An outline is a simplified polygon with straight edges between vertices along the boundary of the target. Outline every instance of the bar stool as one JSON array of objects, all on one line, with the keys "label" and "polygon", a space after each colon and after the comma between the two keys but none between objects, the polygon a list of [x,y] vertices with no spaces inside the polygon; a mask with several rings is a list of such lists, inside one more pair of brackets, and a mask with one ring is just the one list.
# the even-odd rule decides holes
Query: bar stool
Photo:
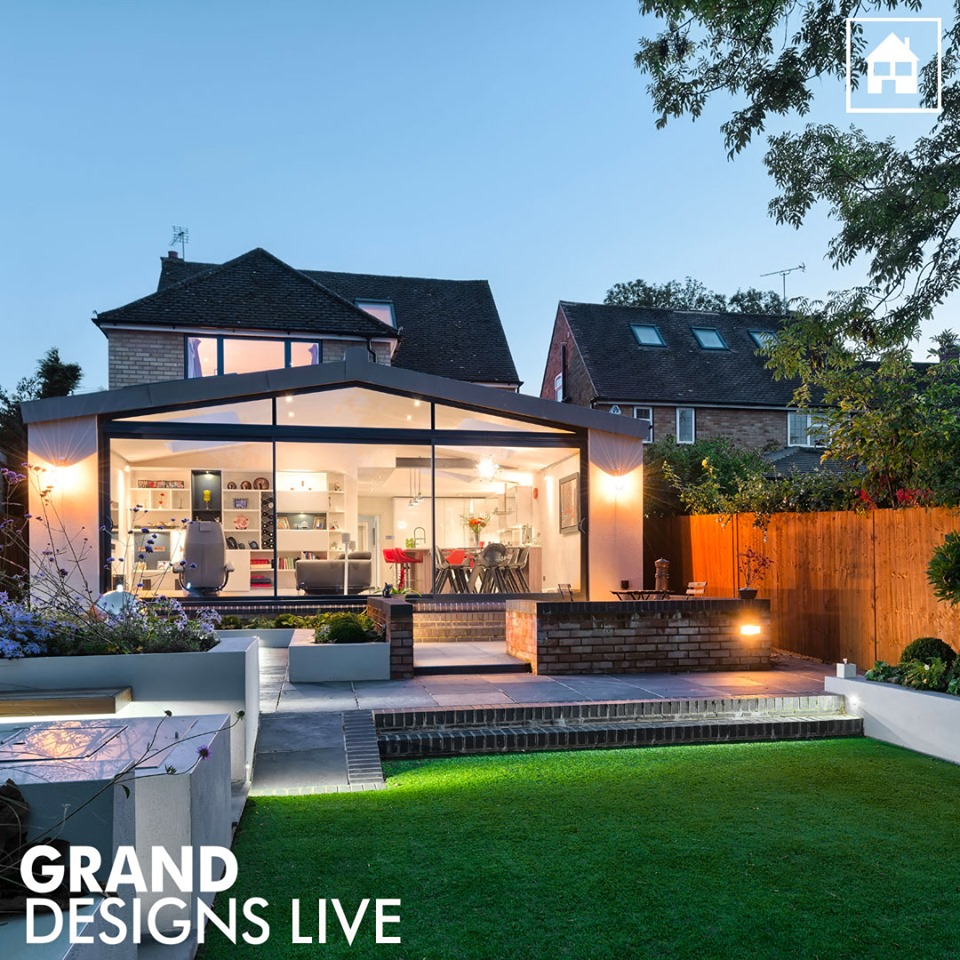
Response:
[{"label": "bar stool", "polygon": [[398,581],[398,590],[404,590],[406,581],[407,574],[413,564],[418,563],[422,563],[422,557],[407,555],[402,548],[384,548],[383,551],[384,562],[395,565],[395,576]]}]

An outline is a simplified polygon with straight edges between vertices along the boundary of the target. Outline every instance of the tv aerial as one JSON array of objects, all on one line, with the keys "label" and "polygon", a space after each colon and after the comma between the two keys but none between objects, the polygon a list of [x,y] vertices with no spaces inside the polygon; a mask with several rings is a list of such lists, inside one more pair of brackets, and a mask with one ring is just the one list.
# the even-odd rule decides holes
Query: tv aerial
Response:
[{"label": "tv aerial", "polygon": [[180,226],[173,226],[173,236],[170,242],[170,246],[180,244],[181,250],[181,258],[185,260],[185,245],[189,240],[189,232],[188,228]]},{"label": "tv aerial", "polygon": [[781,269],[759,275],[765,277],[776,275],[781,275],[783,286],[783,294],[782,299],[784,315],[786,315],[787,311],[786,280],[787,275],[793,272],[798,271],[805,272],[805,264],[801,263],[800,265],[790,268]]}]

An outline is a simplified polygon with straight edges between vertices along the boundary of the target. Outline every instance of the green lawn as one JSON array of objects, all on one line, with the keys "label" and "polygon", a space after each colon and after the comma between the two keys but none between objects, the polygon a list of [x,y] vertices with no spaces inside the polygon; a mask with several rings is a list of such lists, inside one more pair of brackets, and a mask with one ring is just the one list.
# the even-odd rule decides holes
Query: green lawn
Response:
[{"label": "green lawn", "polygon": [[[233,945],[214,933],[203,959],[307,957],[510,960],[684,958],[699,960],[960,958],[960,768],[866,739],[517,755],[389,764],[389,790],[369,793],[250,801],[235,842],[241,875],[229,895],[241,900],[258,895],[269,899],[270,938],[263,946]],[[316,934],[316,899],[339,898],[352,915],[362,898],[401,898],[400,945],[375,945],[372,923],[363,922],[353,946],[348,948],[330,907],[327,945],[291,945],[290,902],[299,897],[306,921],[300,932]]]}]

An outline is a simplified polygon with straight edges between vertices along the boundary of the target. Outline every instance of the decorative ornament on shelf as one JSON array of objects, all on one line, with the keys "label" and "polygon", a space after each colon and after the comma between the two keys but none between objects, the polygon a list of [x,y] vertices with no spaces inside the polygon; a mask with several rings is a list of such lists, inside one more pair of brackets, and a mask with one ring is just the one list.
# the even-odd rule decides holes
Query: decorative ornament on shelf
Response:
[{"label": "decorative ornament on shelf", "polygon": [[245,530],[249,527],[250,519],[245,515],[239,515],[234,518],[234,527],[239,530]]}]

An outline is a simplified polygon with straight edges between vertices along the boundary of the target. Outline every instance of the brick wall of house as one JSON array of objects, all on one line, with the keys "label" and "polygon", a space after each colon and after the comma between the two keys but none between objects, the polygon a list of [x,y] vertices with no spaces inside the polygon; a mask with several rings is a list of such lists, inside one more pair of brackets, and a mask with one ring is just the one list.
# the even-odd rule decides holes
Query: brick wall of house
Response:
[{"label": "brick wall of house", "polygon": [[595,394],[593,385],[576,345],[562,308],[558,308],[554,329],[552,334],[540,397],[552,400],[556,399],[554,384],[555,378],[561,369],[561,345],[566,345],[566,362],[565,393],[569,402],[582,406],[590,406]]},{"label": "brick wall of house", "polygon": [[[722,436],[729,437],[740,445],[756,449],[787,446],[787,411],[764,410],[703,408],[695,406],[695,439],[711,439]],[[654,410],[654,440],[661,440],[676,434],[676,406],[656,406]],[[633,417],[634,413],[634,404],[621,404],[621,415]],[[597,409],[610,409],[611,404],[598,405]]]},{"label": "brick wall of house", "polygon": [[391,679],[410,679],[414,676],[413,653],[413,606],[403,598],[391,598],[369,597],[365,613],[384,628],[384,638],[391,643]]},{"label": "brick wall of house", "polygon": [[[507,653],[530,661],[533,672],[543,675],[743,670],[770,668],[770,601],[709,600],[567,603],[515,600],[507,601]],[[761,625],[760,636],[742,637],[740,628],[745,619]]]},{"label": "brick wall of house", "polygon": [[179,333],[124,330],[110,330],[108,334],[108,367],[109,387],[112,389],[129,385],[184,379],[184,335]]},{"label": "brick wall of house", "polygon": [[436,604],[415,603],[413,622],[414,642],[450,642],[505,641],[505,624],[504,603],[444,602]]}]

